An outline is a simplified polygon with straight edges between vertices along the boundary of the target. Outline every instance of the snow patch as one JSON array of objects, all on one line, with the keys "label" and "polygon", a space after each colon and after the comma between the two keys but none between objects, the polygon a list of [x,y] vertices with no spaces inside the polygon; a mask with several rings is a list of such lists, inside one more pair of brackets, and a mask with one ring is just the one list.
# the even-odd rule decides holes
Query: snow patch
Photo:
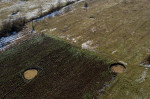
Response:
[{"label": "snow patch", "polygon": [[41,30],[41,32],[44,32],[48,30],[49,29],[43,29],[45,30]]},{"label": "snow patch", "polygon": [[67,35],[66,39],[69,40],[70,40],[70,35]]},{"label": "snow patch", "polygon": [[9,44],[9,43],[17,38],[17,34],[18,33],[14,32],[13,35],[6,37],[2,37],[0,40],[0,48],[1,48],[6,45]]},{"label": "snow patch", "polygon": [[[72,7],[68,5],[69,6],[64,7],[61,9],[53,12],[47,15],[40,18],[36,19],[38,21],[42,20],[46,18],[52,18],[56,16],[61,15],[72,10]],[[44,10],[44,12],[47,12],[47,10]]]},{"label": "snow patch", "polygon": [[116,50],[111,53],[114,54],[119,50]]},{"label": "snow patch", "polygon": [[[31,32],[29,29],[24,28],[24,30],[19,32],[20,33],[14,32],[13,33],[13,34],[9,36],[0,38],[0,51],[4,51],[5,50],[11,46],[15,44],[20,40],[26,36],[32,33]],[[35,33],[34,31],[33,33]]]},{"label": "snow patch", "polygon": [[150,68],[150,64],[145,64],[143,63],[139,65],[143,66],[147,68]]},{"label": "snow patch", "polygon": [[49,30],[51,31],[51,32],[56,30],[58,28],[54,28]]},{"label": "snow patch", "polygon": [[118,61],[121,63],[125,65],[129,65],[127,63],[123,61]]},{"label": "snow patch", "polygon": [[[33,18],[38,15],[40,7],[41,7],[42,11],[42,12],[46,12],[50,9],[51,5],[54,5],[56,7],[58,3],[58,2],[63,3],[73,1],[77,1],[75,0],[48,0],[45,2],[42,1],[44,0],[37,0],[39,1],[35,0],[31,0],[33,1],[19,1],[16,3],[12,5],[5,7],[4,7],[0,9],[0,13],[3,13],[0,15],[4,15],[2,14],[6,11],[10,13],[16,10],[17,9],[21,10],[20,11],[19,15],[21,16],[25,16],[28,20],[29,19]],[[6,1],[7,1],[7,2],[11,0],[4,0],[1,2]],[[57,13],[59,12],[55,12],[55,15],[59,14]],[[51,15],[49,16],[54,16],[54,13]],[[19,16],[14,16],[14,18],[18,17]],[[5,18],[6,19],[1,19],[0,21],[7,19]],[[66,7],[67,9],[70,7]]]},{"label": "snow patch", "polygon": [[90,30],[93,32],[96,32],[97,28],[96,30],[96,27],[94,27]]},{"label": "snow patch", "polygon": [[64,36],[61,36],[59,37],[67,40],[70,40],[70,37],[72,36],[68,35],[62,35]]},{"label": "snow patch", "polygon": [[72,38],[72,41],[75,43],[78,41],[74,38]]},{"label": "snow patch", "polygon": [[42,20],[46,18],[52,18],[56,16],[56,15],[60,15],[62,13],[59,11],[59,10],[52,13],[47,15],[37,19],[35,20],[38,21]]},{"label": "snow patch", "polygon": [[38,11],[40,10],[36,9],[34,11],[26,13],[27,20],[28,19],[29,19],[33,17],[38,16],[36,15],[40,12]]},{"label": "snow patch", "polygon": [[139,79],[136,79],[135,81],[140,83],[144,82],[148,71],[148,68],[145,68],[145,69],[142,73]]},{"label": "snow patch", "polygon": [[88,40],[90,41],[85,42],[81,45],[82,49],[92,49],[94,48],[90,46],[93,44],[93,41]]},{"label": "snow patch", "polygon": [[58,37],[60,37],[60,38],[72,41],[73,43],[77,43],[77,41],[82,37],[80,36],[72,38],[71,37],[70,35],[65,35],[67,36],[63,35]]}]

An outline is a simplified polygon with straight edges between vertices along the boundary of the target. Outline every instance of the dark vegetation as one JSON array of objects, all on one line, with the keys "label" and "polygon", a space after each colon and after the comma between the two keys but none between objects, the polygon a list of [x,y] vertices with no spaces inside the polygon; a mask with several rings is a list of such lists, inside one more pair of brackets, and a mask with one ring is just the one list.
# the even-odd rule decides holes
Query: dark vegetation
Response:
[{"label": "dark vegetation", "polygon": [[[103,57],[96,53],[90,52],[86,50],[82,50],[69,44],[53,38],[43,36],[39,36],[31,39],[19,45],[12,49],[0,54],[0,67],[1,71],[0,76],[0,98],[12,99],[16,98],[21,99],[39,99],[43,98],[50,99],[76,99],[87,98],[85,97],[91,98],[97,95],[97,90],[99,90],[103,87],[104,83],[110,81],[111,77],[112,77],[108,70],[108,66],[113,62],[107,59],[103,59]],[[37,77],[28,83],[23,80],[22,76],[22,72],[30,67],[41,68],[41,70]]]},{"label": "dark vegetation", "polygon": [[22,29],[26,23],[26,18],[25,17],[21,17],[13,20],[10,19],[9,21],[5,21],[2,23],[2,27],[0,31],[0,38],[6,36],[8,36],[12,34],[12,32],[17,32],[21,30],[22,30]]},{"label": "dark vegetation", "polygon": [[85,2],[84,7],[87,8],[88,8],[88,4],[89,3]]},{"label": "dark vegetation", "polygon": [[150,64],[150,55],[147,55],[141,63],[141,64],[148,65]]},{"label": "dark vegetation", "polygon": [[147,58],[147,61],[149,65],[150,63],[150,54]]}]

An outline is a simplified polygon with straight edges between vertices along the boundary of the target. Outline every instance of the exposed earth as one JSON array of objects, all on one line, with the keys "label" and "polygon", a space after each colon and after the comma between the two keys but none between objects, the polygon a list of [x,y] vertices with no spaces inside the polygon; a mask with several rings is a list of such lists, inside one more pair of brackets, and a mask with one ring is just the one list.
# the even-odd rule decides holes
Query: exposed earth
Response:
[{"label": "exposed earth", "polygon": [[124,73],[125,72],[125,68],[124,67],[120,65],[115,65],[117,66],[112,66],[111,69],[112,72],[117,73]]},{"label": "exposed earth", "polygon": [[26,70],[24,73],[24,78],[28,80],[30,80],[34,78],[36,75],[37,77],[38,71],[35,69],[29,69],[30,70]]}]

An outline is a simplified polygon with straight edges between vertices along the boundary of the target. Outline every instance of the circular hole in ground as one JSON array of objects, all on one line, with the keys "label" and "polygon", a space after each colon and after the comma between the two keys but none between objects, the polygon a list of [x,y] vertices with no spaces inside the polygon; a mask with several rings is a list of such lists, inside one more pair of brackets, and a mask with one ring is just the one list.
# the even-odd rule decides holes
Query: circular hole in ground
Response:
[{"label": "circular hole in ground", "polygon": [[111,72],[116,73],[124,73],[126,69],[125,65],[121,63],[113,63],[115,64],[111,64],[109,68]]},{"label": "circular hole in ground", "polygon": [[39,71],[35,68],[32,68],[25,70],[23,74],[25,79],[27,80],[31,80],[37,76],[38,72]]}]

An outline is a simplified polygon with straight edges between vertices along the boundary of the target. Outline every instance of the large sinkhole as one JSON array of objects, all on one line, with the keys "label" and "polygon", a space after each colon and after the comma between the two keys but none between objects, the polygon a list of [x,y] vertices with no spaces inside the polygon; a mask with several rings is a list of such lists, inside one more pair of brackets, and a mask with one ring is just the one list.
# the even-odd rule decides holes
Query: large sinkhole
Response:
[{"label": "large sinkhole", "polygon": [[23,75],[26,80],[31,80],[35,78],[38,74],[39,70],[36,68],[28,68],[30,69],[26,69],[23,73]]},{"label": "large sinkhole", "polygon": [[110,65],[109,70],[113,73],[124,73],[126,70],[126,66],[124,64],[120,63],[114,63]]}]

